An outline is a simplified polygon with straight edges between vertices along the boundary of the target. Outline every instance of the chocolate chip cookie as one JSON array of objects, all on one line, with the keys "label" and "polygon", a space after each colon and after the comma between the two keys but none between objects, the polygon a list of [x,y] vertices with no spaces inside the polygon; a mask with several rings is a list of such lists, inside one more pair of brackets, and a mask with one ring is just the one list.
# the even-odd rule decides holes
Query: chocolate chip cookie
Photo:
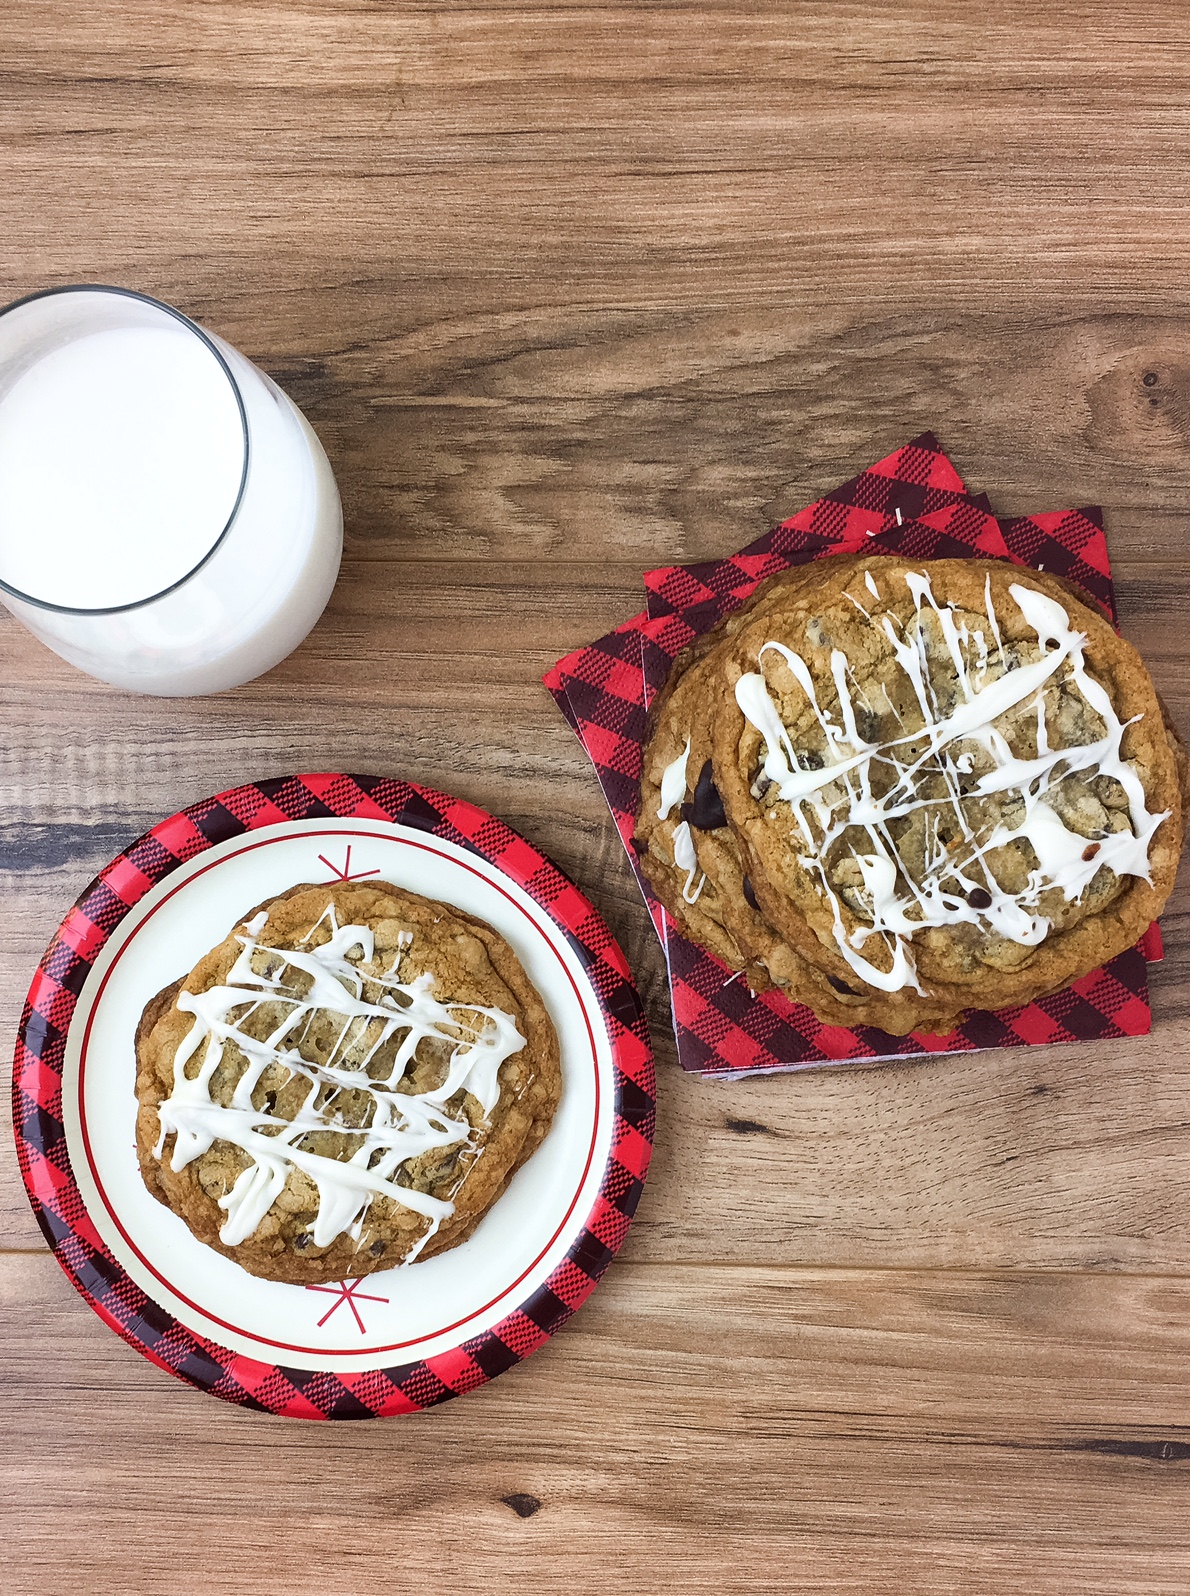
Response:
[{"label": "chocolate chip cookie", "polygon": [[252,911],[194,969],[147,1004],[137,1034],[138,1155],[145,1184],[199,1239],[261,1278],[309,1285],[356,1276],[445,1251],[467,1238],[547,1132],[562,1091],[558,1042],[549,1014],[512,949],[492,928],[454,908],[381,882],[299,886]]},{"label": "chocolate chip cookie", "polygon": [[[690,818],[699,868],[713,887],[719,918],[741,954],[826,1021],[877,1025],[891,1032],[948,1030],[965,1009],[1010,1006],[1059,989],[1135,942],[1169,896],[1181,849],[1186,757],[1139,656],[1065,582],[994,561],[942,560],[916,566],[896,557],[834,557],[775,580],[679,660],[646,754],[682,743],[687,767],[683,794],[670,790]],[[712,823],[693,826],[696,809]]]}]

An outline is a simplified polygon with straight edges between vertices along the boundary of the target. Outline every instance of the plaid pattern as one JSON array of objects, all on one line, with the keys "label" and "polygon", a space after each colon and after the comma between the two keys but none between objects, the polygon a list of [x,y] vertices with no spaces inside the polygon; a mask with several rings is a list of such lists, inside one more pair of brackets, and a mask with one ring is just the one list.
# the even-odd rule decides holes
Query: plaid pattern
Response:
[{"label": "plaid pattern", "polygon": [[1118,617],[1101,511],[1095,507],[1002,520],[1000,526],[1015,562],[1066,578],[1081,587],[1118,627]]},{"label": "plaid pattern", "polygon": [[543,679],[589,756],[661,940],[665,940],[663,912],[639,866],[632,842],[640,784],[642,751],[647,713],[643,689],[642,642],[647,615],[643,612],[604,637],[558,663]]},{"label": "plaid pattern", "polygon": [[1017,1009],[972,1013],[962,1026],[946,1037],[919,1035],[895,1037],[871,1027],[846,1028],[822,1024],[810,1011],[770,991],[753,998],[723,965],[671,928],[668,952],[676,1020],[683,1066],[709,1076],[724,1076],[891,1058],[1145,1034],[1149,1028],[1147,967],[1140,949],[1131,949],[1055,996]]},{"label": "plaid pattern", "polygon": [[[243,1406],[288,1417],[354,1419],[418,1411],[480,1386],[527,1356],[555,1332],[588,1296],[624,1239],[647,1173],[654,1130],[654,1075],[647,1025],[627,964],[602,919],[569,879],[505,824],[475,807],[424,787],[387,778],[325,774],[288,777],[234,789],[192,806],[155,827],[112,862],[80,897],[50,944],[30,988],[17,1041],[13,1088],[14,1125],[22,1174],[37,1220],[69,1279],[105,1322],[146,1357],[183,1380]],[[188,859],[226,839],[275,824],[330,816],[396,821],[450,840],[493,863],[527,890],[565,935],[592,982],[606,1019],[615,1068],[613,1141],[599,1196],[567,1256],[539,1288],[492,1329],[423,1361],[358,1373],[338,1374],[270,1365],[229,1350],[186,1329],[139,1288],[107,1249],[84,1210],[62,1124],[62,1069],[68,1026],[93,962],[113,930],[149,889]]]},{"label": "plaid pattern", "polygon": [[[1050,570],[1080,584],[1114,622],[1115,605],[1102,522],[1094,509],[996,521],[985,498],[966,496],[961,479],[931,434],[925,434],[728,559],[654,570],[644,576],[648,609],[606,637],[561,661],[544,679],[591,758],[621,836],[629,846],[639,794],[643,732],[648,703],[665,680],[679,650],[747,599],[764,578],[809,560],[864,549],[922,559],[979,555]],[[1146,1033],[1151,1026],[1145,959],[1161,958],[1160,933],[1152,926],[1140,944],[1055,996],[998,1014],[974,1013],[952,1035],[895,1037],[873,1028],[824,1026],[809,1010],[773,990],[753,997],[738,976],[681,932],[636,871],[666,952],[679,1059],[686,1070],[718,1075]],[[641,680],[630,675],[634,639],[641,652]]]},{"label": "plaid pattern", "polygon": [[[722,616],[739,607],[765,578],[822,557],[866,551],[875,555],[897,555],[913,559],[972,556],[1007,560],[1012,557],[994,515],[966,498],[925,512],[919,519],[896,518],[895,510],[879,517],[867,512],[832,543],[814,531],[798,531],[793,522],[811,518],[814,506],[759,541],[768,546],[764,552],[718,562],[718,569],[691,567],[700,574],[692,586],[683,568],[666,568],[645,574],[649,618],[642,628],[646,699],[662,687],[677,653],[697,636],[711,629]],[[679,605],[678,595],[689,590],[691,602]]]}]

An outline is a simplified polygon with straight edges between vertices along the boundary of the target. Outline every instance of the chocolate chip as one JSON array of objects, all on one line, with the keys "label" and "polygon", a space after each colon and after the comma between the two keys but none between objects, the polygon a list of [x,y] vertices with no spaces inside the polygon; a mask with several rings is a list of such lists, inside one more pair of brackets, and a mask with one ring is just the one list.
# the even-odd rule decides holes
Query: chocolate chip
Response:
[{"label": "chocolate chip", "polygon": [[967,900],[970,906],[978,910],[986,909],[991,906],[993,900],[991,894],[981,887],[975,887],[969,892]]},{"label": "chocolate chip", "polygon": [[299,1234],[294,1238],[293,1245],[296,1250],[305,1250],[310,1244],[312,1239],[309,1233],[304,1232]]},{"label": "chocolate chip", "polygon": [[1082,856],[1083,862],[1091,862],[1100,850],[1100,843],[1094,842],[1084,849]]},{"label": "chocolate chip", "polygon": [[648,843],[634,835],[630,840],[630,845],[638,857],[641,857],[648,852]]},{"label": "chocolate chip", "polygon": [[749,877],[746,874],[743,878],[743,894],[746,901],[754,911],[760,912],[760,907],[751,882]]},{"label": "chocolate chip", "polygon": [[720,794],[714,782],[712,761],[707,760],[702,767],[691,804],[687,806],[690,810],[689,823],[704,831],[720,829],[727,824],[726,817]]},{"label": "chocolate chip", "polygon": [[383,1240],[378,1239],[371,1244],[369,1251],[372,1257],[377,1257],[381,1256],[385,1250],[385,1244]]},{"label": "chocolate chip", "polygon": [[797,756],[799,767],[804,770],[817,771],[823,769],[823,758],[813,751],[800,753]]},{"label": "chocolate chip", "polygon": [[859,996],[862,994],[841,980],[828,974],[827,979],[832,988],[837,992],[844,995]]}]

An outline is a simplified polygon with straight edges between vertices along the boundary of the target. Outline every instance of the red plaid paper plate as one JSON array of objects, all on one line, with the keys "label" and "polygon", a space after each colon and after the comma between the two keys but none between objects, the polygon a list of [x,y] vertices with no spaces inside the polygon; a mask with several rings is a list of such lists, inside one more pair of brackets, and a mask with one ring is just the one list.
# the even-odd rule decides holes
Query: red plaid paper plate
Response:
[{"label": "red plaid paper plate", "polygon": [[[66,1274],[103,1320],[147,1358],[186,1381],[245,1407],[289,1417],[362,1418],[418,1411],[470,1390],[507,1370],[547,1340],[591,1292],[626,1235],[648,1168],[654,1120],[654,1075],[645,1018],[625,960],[596,910],[553,864],[498,819],[444,794],[395,779],[326,774],[289,777],[236,788],[184,810],[153,828],[103,870],[66,917],[40,963],[22,1016],[14,1070],[14,1122],[22,1173],[37,1219]],[[134,1032],[143,1004],[223,938],[237,914],[299,882],[375,878],[445,901],[490,922],[511,943],[549,1008],[562,1046],[564,1090],[551,1132],[466,1243],[437,1257],[331,1286],[300,1287],[259,1280],[203,1244],[142,1186],[135,1153]]]}]

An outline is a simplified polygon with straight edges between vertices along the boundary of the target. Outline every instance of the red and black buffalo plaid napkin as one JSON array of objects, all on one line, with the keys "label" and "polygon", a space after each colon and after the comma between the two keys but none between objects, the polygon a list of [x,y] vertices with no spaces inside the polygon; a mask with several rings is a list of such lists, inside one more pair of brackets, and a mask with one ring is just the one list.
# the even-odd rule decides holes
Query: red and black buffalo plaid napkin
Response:
[{"label": "red and black buffalo plaid napkin", "polygon": [[1116,610],[1106,543],[1098,510],[1071,510],[998,521],[984,498],[971,496],[932,434],[926,433],[811,505],[748,547],[725,559],[663,568],[645,573],[646,609],[608,634],[558,662],[543,680],[590,758],[657,928],[669,970],[675,1035],[682,1067],[705,1075],[726,1076],[969,1050],[1146,1034],[1150,1027],[1146,961],[1161,958],[1160,934],[1154,925],[1138,945],[1054,996],[998,1013],[974,1013],[951,1035],[895,1037],[874,1028],[828,1026],[775,990],[752,996],[742,978],[685,936],[653,896],[630,846],[638,800],[647,709],[680,649],[745,600],[763,579],[790,566],[864,548],[922,559],[978,555],[1052,571],[1080,585],[1114,622]]}]

